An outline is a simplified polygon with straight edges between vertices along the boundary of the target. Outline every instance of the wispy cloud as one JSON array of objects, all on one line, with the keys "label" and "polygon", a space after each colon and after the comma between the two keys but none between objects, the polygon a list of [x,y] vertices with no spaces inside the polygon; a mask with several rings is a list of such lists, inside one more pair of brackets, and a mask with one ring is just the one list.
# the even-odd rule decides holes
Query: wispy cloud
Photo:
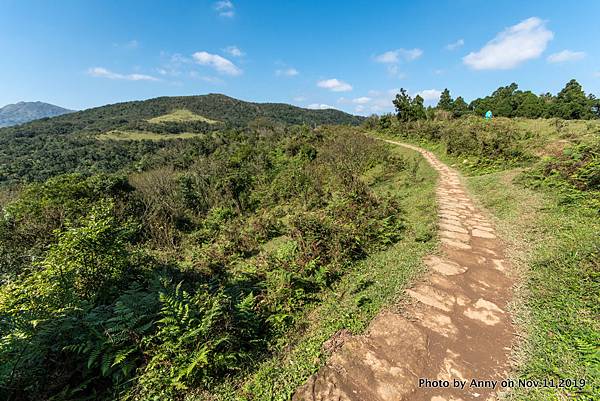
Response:
[{"label": "wispy cloud", "polygon": [[360,97],[352,99],[352,102],[356,104],[361,104],[361,105],[369,103],[371,100],[371,98],[369,97],[363,96],[365,97]]},{"label": "wispy cloud", "polygon": [[391,111],[393,108],[392,101],[400,89],[395,88],[384,91],[378,90],[368,90],[368,96],[363,96],[349,99],[349,98],[342,97],[338,99],[338,103],[344,104],[354,105],[354,113],[365,114],[369,112],[374,112],[376,113],[384,111]]},{"label": "wispy cloud", "polygon": [[88,69],[87,74],[93,77],[104,78],[114,80],[142,81],[159,81],[159,79],[155,77],[148,75],[135,73],[133,74],[123,74],[114,72],[102,67],[93,67]]},{"label": "wispy cloud", "polygon": [[222,1],[218,1],[214,4],[214,8],[217,12],[219,16],[223,17],[230,18],[234,17],[235,13],[235,8],[233,4],[230,0],[220,0]]},{"label": "wispy cloud", "polygon": [[451,51],[455,50],[463,46],[464,44],[464,39],[458,39],[458,40],[445,46],[445,49]]},{"label": "wispy cloud", "polygon": [[550,55],[547,57],[547,61],[551,63],[558,63],[572,61],[576,61],[585,58],[586,53],[581,51],[572,51],[567,49]]},{"label": "wispy cloud", "polygon": [[114,43],[113,46],[119,48],[130,49],[134,49],[138,48],[140,44],[137,40],[134,39],[127,42],[121,43]]},{"label": "wispy cloud", "polygon": [[335,107],[326,104],[314,103],[306,106],[307,108],[312,109],[322,109],[320,110],[327,109],[335,109]]},{"label": "wispy cloud", "polygon": [[351,85],[343,81],[333,78],[332,79],[322,80],[317,83],[317,87],[324,88],[330,90],[334,92],[343,92],[350,91],[354,88]]},{"label": "wispy cloud", "polygon": [[218,84],[222,84],[223,82],[223,80],[217,77],[211,76],[198,76],[199,79],[208,83],[217,85]]},{"label": "wispy cloud", "polygon": [[554,36],[552,32],[546,28],[546,23],[539,18],[535,17],[531,17],[513,26],[507,28],[498,34],[482,48],[479,51],[470,53],[462,59],[465,64],[474,70],[505,69],[511,69],[528,60],[538,58],[544,51],[548,43]]},{"label": "wispy cloud", "polygon": [[405,49],[401,48],[399,49],[391,50],[383,53],[379,55],[375,56],[375,61],[380,63],[393,64],[398,63],[402,61],[406,61],[406,62],[415,60],[419,58],[423,55],[423,51],[417,48],[411,49]]},{"label": "wispy cloud", "polygon": [[226,75],[235,76],[241,75],[243,71],[233,63],[229,60],[221,56],[203,51],[192,54],[192,57],[196,63],[201,65],[208,66],[216,70],[218,73]]},{"label": "wispy cloud", "polygon": [[236,46],[232,45],[233,46],[229,46],[222,50],[226,53],[234,57],[241,57],[245,56],[245,53],[240,49]]},{"label": "wispy cloud", "polygon": [[281,69],[277,69],[275,72],[276,75],[279,76],[291,77],[299,75],[299,71],[294,68],[290,67],[290,68]]}]

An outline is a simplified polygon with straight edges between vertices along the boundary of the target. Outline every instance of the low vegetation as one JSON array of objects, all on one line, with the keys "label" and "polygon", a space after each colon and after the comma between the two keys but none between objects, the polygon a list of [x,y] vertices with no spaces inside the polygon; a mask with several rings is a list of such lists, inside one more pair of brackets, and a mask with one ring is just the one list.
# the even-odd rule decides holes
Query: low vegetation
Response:
[{"label": "low vegetation", "polygon": [[170,113],[160,116],[149,119],[148,122],[155,124],[174,122],[190,122],[197,121],[204,122],[208,124],[218,124],[219,121],[209,119],[205,117],[195,114],[189,110],[183,109],[178,109]]},{"label": "low vegetation", "polygon": [[113,130],[104,134],[98,135],[96,138],[100,140],[132,141],[142,141],[146,140],[153,141],[161,141],[177,139],[188,139],[201,136],[205,134],[193,133],[165,134],[141,131],[129,131]]},{"label": "low vegetation", "polygon": [[[410,279],[433,236],[431,219],[405,201],[407,196],[431,210],[431,201],[416,200],[418,191],[431,190],[432,174],[411,156],[391,151],[387,146],[348,128],[312,129],[295,127],[276,132],[249,131],[224,141],[220,136],[195,143],[195,155],[187,145],[143,170],[126,174],[59,175],[41,183],[33,183],[3,199],[0,223],[0,391],[3,399],[182,399],[186,394],[221,393],[226,389],[267,400],[264,375],[271,377],[278,394],[287,394],[319,366],[314,349],[304,356],[303,368],[288,382],[289,365],[277,368],[278,354],[295,345],[316,347],[319,341],[352,320],[357,331]],[[408,252],[395,268],[399,275],[385,284],[372,283],[388,270],[385,250]],[[312,320],[338,302],[355,305],[354,318],[343,309],[331,314],[327,323]],[[340,300],[335,294],[341,289],[354,291]],[[357,289],[355,279],[365,282]]]}]

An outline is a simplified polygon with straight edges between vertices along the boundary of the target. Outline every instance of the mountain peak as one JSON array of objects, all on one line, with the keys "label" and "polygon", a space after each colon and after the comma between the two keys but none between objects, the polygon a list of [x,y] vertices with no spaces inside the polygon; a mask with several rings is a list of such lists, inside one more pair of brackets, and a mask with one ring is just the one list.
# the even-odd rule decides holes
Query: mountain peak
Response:
[{"label": "mountain peak", "polygon": [[74,111],[47,103],[39,101],[25,102],[27,101],[20,101],[14,104],[9,104],[0,108],[0,127],[4,127],[21,124],[34,120],[49,117],[53,117],[72,112]]}]

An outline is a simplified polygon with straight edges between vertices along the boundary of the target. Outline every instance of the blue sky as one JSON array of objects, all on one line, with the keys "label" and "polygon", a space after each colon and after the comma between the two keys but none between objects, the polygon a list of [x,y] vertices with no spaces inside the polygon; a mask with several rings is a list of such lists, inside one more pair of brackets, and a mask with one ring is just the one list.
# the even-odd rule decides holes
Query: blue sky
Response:
[{"label": "blue sky", "polygon": [[469,101],[514,81],[523,89],[556,93],[571,78],[578,79],[586,91],[600,95],[600,46],[596,43],[600,33],[600,1],[551,1],[539,2],[503,1],[489,7],[475,1],[294,1],[290,0],[158,1],[0,0],[0,105],[22,101],[41,100],[69,108],[80,109],[118,102],[163,96],[221,93],[249,101],[290,103],[305,107],[333,107],[359,114],[390,112],[392,95],[402,86],[412,94],[421,93],[430,105],[445,87]]}]

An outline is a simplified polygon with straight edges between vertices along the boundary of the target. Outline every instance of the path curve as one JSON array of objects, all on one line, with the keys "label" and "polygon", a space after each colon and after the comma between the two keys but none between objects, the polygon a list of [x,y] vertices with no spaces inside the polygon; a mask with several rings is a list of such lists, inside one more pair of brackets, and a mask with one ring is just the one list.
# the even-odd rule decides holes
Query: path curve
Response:
[{"label": "path curve", "polygon": [[[458,173],[438,160],[432,153],[412,145],[386,140],[389,143],[406,147],[419,152],[439,173],[437,194],[441,251],[440,256],[430,255],[424,260],[430,271],[424,280],[406,291],[413,300],[401,313],[382,312],[372,321],[366,334],[352,337],[333,353],[325,366],[296,391],[293,401],[443,401],[496,400],[501,380],[508,378],[509,358],[514,333],[507,307],[512,295],[512,281],[507,273],[510,266],[505,257],[503,244],[497,237],[493,226],[481,211],[476,208],[460,181]],[[467,381],[463,389],[455,388],[456,380]],[[472,380],[481,380],[481,387],[472,387]],[[498,381],[493,389],[493,381]]]}]

